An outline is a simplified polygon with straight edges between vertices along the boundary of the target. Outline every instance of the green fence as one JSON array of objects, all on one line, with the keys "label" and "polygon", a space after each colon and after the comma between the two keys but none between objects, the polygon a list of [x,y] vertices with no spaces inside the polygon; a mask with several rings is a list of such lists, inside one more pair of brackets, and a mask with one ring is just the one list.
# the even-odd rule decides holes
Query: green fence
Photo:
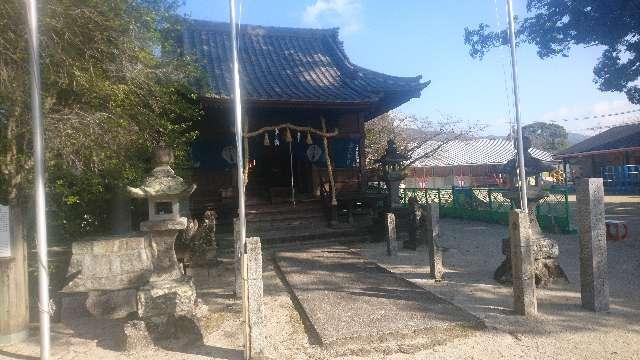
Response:
[{"label": "green fence", "polygon": [[[435,188],[431,189],[405,188],[400,190],[401,201],[406,206],[409,197],[415,196],[420,203],[439,203],[441,217],[449,217],[484,221],[495,223],[508,224],[509,211],[512,207],[511,201],[503,194],[509,190],[490,188]],[[571,228],[568,195],[566,190],[549,190],[547,196],[540,201],[536,210],[538,221],[544,231],[570,233],[575,231]]]}]

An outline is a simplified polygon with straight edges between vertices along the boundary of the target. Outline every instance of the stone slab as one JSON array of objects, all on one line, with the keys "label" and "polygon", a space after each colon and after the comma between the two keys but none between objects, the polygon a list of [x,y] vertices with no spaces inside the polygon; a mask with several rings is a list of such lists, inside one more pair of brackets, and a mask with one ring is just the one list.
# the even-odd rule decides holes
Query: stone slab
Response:
[{"label": "stone slab", "polygon": [[442,342],[466,332],[484,327],[482,321],[466,311],[420,287],[392,273],[344,247],[280,252],[275,254],[276,263],[292,293],[294,302],[300,312],[312,343],[334,349],[359,347],[359,351],[380,346],[380,343],[419,339],[428,342]]},{"label": "stone slab", "polygon": [[136,234],[129,235],[107,236],[88,239],[74,242],[72,246],[72,256],[67,275],[70,283],[64,288],[64,292],[86,292],[94,290],[119,290],[139,287],[147,283],[152,273],[153,267],[148,250],[147,241],[144,236]]}]

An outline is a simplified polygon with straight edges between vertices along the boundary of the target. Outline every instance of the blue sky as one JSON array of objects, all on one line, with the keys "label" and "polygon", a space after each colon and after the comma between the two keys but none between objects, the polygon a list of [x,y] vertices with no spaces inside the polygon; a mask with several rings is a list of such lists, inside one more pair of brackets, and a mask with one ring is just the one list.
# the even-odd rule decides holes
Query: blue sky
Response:
[{"label": "blue sky", "polygon": [[[353,62],[371,69],[398,76],[414,76],[419,74],[433,83],[422,92],[422,96],[402,106],[400,111],[437,120],[445,114],[455,116],[465,121],[487,123],[486,134],[503,135],[507,133],[509,119],[513,117],[513,98],[511,93],[510,66],[508,48],[495,49],[481,61],[471,59],[463,40],[464,26],[473,27],[482,21],[494,27],[506,27],[505,0],[415,0],[393,1],[351,0],[237,0],[241,10],[241,23],[276,26],[307,27],[339,27],[346,51]],[[560,120],[634,109],[623,94],[599,92],[594,84],[592,70],[601,52],[599,48],[574,48],[569,58],[538,59],[533,48],[526,46],[518,49],[518,69],[523,124],[538,121]],[[187,0],[182,12],[194,18],[228,22],[228,0]],[[595,120],[559,121],[570,131],[593,135],[592,127],[636,120],[632,114]],[[515,13],[524,15],[524,0],[514,0]]]}]

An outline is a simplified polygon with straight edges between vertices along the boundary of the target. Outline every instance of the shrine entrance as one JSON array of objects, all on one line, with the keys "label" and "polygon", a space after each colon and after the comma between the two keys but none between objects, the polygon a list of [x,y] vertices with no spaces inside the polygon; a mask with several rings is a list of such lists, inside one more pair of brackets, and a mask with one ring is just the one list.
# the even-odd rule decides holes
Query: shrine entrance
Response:
[{"label": "shrine entrance", "polygon": [[288,123],[264,127],[252,132],[245,133],[244,137],[245,157],[245,170],[247,185],[247,194],[258,201],[267,200],[272,203],[281,202],[288,202],[295,204],[297,198],[311,198],[314,193],[314,163],[321,165],[328,170],[327,174],[331,183],[332,199],[335,199],[333,179],[333,172],[330,156],[328,156],[328,138],[338,135],[337,129],[332,132],[326,132],[326,121],[322,119],[322,131],[309,127],[295,125]]},{"label": "shrine entrance", "polygon": [[279,192],[290,191],[292,179],[296,195],[309,195],[313,193],[312,163],[306,155],[306,144],[291,144],[291,152],[288,143],[272,144],[265,146],[262,138],[255,137],[248,140],[249,154],[249,164],[247,190],[248,195],[260,198],[268,198],[273,191]]}]

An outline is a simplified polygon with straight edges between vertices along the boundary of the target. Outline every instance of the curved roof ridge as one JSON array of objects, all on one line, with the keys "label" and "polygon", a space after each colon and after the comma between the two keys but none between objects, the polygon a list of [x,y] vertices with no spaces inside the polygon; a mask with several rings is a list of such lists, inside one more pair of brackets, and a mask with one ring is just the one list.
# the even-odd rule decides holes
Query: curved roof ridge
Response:
[{"label": "curved roof ridge", "polygon": [[[280,34],[304,36],[315,36],[320,37],[329,34],[334,34],[338,37],[339,28],[311,28],[283,27],[266,25],[240,24],[240,33],[250,33],[261,32],[264,34],[268,33],[273,34]],[[228,22],[204,20],[200,19],[185,19],[185,24],[188,28],[203,30],[230,31],[230,26]]]},{"label": "curved roof ridge", "polygon": [[[240,63],[242,80],[246,82],[246,100],[263,102],[268,105],[279,103],[304,103],[322,106],[352,106],[365,109],[367,120],[396,107],[417,96],[430,82],[421,82],[421,76],[409,77],[392,76],[364,68],[352,63],[346,53],[337,28],[321,29],[281,27],[253,25],[241,25]],[[182,46],[185,54],[191,53],[199,63],[203,64],[212,91],[203,97],[216,100],[227,101],[233,96],[229,82],[230,64],[229,24],[224,22],[185,19]],[[201,43],[203,38],[207,39],[208,43]]]}]

